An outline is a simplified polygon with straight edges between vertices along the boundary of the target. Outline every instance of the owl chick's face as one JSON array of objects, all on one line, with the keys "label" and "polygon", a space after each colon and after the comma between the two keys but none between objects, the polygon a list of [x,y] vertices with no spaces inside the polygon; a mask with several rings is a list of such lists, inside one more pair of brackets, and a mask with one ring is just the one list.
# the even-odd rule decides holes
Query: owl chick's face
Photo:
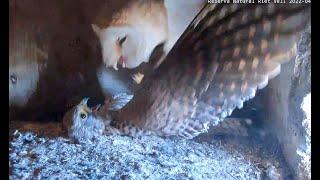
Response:
[{"label": "owl chick's face", "polygon": [[112,67],[116,70],[118,70],[118,64],[125,68],[134,68],[141,64],[145,59],[143,50],[144,48],[144,41],[139,32],[137,32],[134,28],[130,27],[109,27],[105,29],[101,29],[95,25],[92,25],[92,27],[97,36],[99,37],[101,45],[103,61],[106,67]]},{"label": "owl chick's face", "polygon": [[92,109],[87,106],[87,102],[89,98],[85,98],[75,107],[68,112],[66,114],[64,118],[63,117],[63,122],[64,126],[68,129],[68,133],[69,137],[73,139],[78,141],[87,140],[92,140],[96,137],[102,135],[105,129],[105,124],[103,120],[98,116],[95,113]]}]

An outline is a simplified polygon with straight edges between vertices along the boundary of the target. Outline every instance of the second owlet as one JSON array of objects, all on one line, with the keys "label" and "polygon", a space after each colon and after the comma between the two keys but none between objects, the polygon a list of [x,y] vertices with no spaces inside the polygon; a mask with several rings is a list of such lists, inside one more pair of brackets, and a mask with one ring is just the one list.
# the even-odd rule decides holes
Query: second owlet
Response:
[{"label": "second owlet", "polygon": [[280,73],[280,65],[296,56],[297,41],[300,33],[309,22],[310,16],[310,5],[274,4],[261,5],[241,4],[207,4],[191,23],[172,49],[162,64],[149,76],[142,82],[140,89],[136,91],[132,100],[123,107],[115,105],[121,105],[121,98],[115,98],[116,103],[106,107],[103,113],[89,109],[84,101],[68,113],[69,115],[64,118],[64,122],[69,130],[69,136],[75,139],[90,138],[94,134],[98,135],[107,134],[125,134],[134,136],[140,134],[150,133],[165,136],[178,136],[186,138],[192,138],[207,130],[209,124],[215,125],[229,115],[236,107],[242,108],[243,102],[253,98],[257,90],[266,86],[269,80]]}]

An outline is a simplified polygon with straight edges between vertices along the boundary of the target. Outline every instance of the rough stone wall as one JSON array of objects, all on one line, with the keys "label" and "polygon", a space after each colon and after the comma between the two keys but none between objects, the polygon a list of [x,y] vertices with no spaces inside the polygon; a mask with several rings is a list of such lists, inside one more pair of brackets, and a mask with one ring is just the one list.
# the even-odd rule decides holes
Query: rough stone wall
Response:
[{"label": "rough stone wall", "polygon": [[[289,63],[283,65],[281,74],[273,80],[270,83],[266,89],[264,90],[262,95],[266,105],[266,115],[265,120],[273,126],[274,132],[277,136],[282,148],[285,158],[293,170],[296,174],[297,179],[310,179],[311,175],[310,162],[305,158],[311,155],[307,148],[310,147],[310,142],[308,142],[308,138],[310,138],[311,134],[305,125],[307,117],[304,111],[301,107],[303,100],[307,94],[311,93],[311,30],[310,25],[303,34],[298,46],[298,54],[297,58]],[[304,106],[312,106],[310,104]]]}]

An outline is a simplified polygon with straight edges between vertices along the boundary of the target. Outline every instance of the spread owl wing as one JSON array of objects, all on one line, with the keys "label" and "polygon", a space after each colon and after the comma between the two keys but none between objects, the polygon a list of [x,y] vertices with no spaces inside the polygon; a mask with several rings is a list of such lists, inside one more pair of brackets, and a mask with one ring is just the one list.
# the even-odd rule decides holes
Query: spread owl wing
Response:
[{"label": "spread owl wing", "polygon": [[175,45],[159,68],[142,83],[142,88],[135,93],[134,97],[119,113],[117,119],[118,123],[128,122],[134,125],[145,129],[159,132],[165,135],[178,135],[189,138],[194,137],[205,130],[207,123],[216,122],[226,117],[237,107],[241,108],[244,101],[254,97],[256,90],[265,87],[270,79],[280,73],[280,64],[286,62],[295,55],[297,36],[304,28],[308,22],[310,5],[272,4],[264,5],[234,4],[230,5],[214,4],[207,4],[193,21]]}]

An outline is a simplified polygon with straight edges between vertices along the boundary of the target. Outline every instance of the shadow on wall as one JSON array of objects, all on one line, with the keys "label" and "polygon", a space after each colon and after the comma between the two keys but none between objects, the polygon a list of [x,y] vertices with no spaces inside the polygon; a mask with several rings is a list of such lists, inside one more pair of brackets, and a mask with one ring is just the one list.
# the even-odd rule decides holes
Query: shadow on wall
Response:
[{"label": "shadow on wall", "polygon": [[[99,86],[96,76],[96,69],[101,65],[101,56],[99,50],[99,43],[90,26],[96,13],[103,2],[95,0],[90,2],[84,1],[42,1],[38,0],[18,1],[12,0],[9,4],[9,27],[10,25],[9,42],[10,46],[9,53],[9,119],[23,117],[25,120],[32,119],[44,120],[60,118],[67,109],[80,101],[83,97],[87,96],[100,99],[104,98]],[[108,6],[111,2],[106,2],[104,5]],[[117,7],[114,5],[110,7],[110,14],[112,11],[111,7]]]}]

